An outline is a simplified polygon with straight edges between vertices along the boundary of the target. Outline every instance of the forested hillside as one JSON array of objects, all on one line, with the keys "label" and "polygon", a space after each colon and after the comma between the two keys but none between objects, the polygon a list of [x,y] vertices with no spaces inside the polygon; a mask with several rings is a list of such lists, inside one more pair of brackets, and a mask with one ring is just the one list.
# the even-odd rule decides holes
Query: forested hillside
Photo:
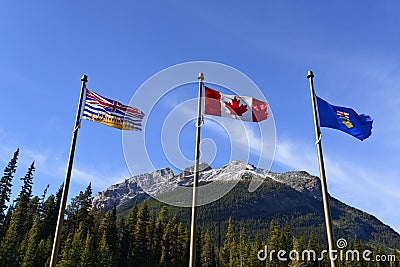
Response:
[{"label": "forested hillside", "polygon": [[[267,183],[253,194],[246,193],[247,184],[246,180],[218,202],[199,208],[199,228],[197,242],[197,266],[329,266],[326,256],[320,261],[311,261],[299,259],[280,262],[275,254],[260,261],[257,256],[267,245],[269,250],[302,251],[306,249],[320,251],[324,248],[323,222],[319,217],[320,210],[318,198],[312,201],[288,187],[275,182]],[[90,183],[87,188],[71,199],[66,211],[66,216],[57,266],[187,266],[189,253],[188,209],[180,209],[173,207],[167,207],[155,200],[149,199],[118,215],[116,205],[112,210],[105,212],[92,206],[92,191]],[[19,150],[17,150],[8,164],[0,181],[0,267],[29,266],[48,266],[49,262],[60,200],[61,188],[54,194],[47,195],[47,187],[41,196],[32,196],[32,190],[35,167],[33,162],[22,179],[22,186],[16,199],[10,199],[12,184],[17,166]],[[333,215],[338,223],[339,234],[346,234],[349,249],[370,249],[374,255],[391,254],[398,256],[398,252],[386,244],[397,244],[398,240],[384,227],[378,224],[373,224],[374,219],[371,215],[355,213],[354,209],[349,209],[357,219],[360,215],[365,222],[373,227],[382,227],[378,232],[386,235],[380,245],[375,237],[369,242],[361,242],[352,224],[362,223],[343,216],[350,213],[343,213],[348,206],[341,207],[342,203],[333,199]],[[341,261],[341,266],[400,266],[400,262],[388,262]],[[280,206],[282,201],[292,208],[283,214]],[[278,200],[277,196],[286,198]]]}]

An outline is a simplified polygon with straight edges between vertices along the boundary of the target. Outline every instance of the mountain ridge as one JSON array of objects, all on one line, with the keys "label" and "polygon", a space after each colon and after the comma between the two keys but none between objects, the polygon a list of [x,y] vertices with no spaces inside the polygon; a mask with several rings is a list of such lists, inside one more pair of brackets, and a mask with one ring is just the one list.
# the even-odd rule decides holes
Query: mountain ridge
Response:
[{"label": "mountain ridge", "polygon": [[[121,182],[110,186],[95,195],[93,199],[93,206],[97,208],[104,208],[105,211],[112,209],[114,202],[117,206],[136,198],[139,202],[148,198],[148,195],[159,195],[173,189],[175,185],[184,186],[190,186],[193,182],[193,166],[184,169],[178,176],[169,167],[156,170],[155,171],[136,175]],[[250,164],[235,160],[217,169],[213,169],[206,163],[200,163],[199,166],[200,173],[199,178],[199,182],[203,182],[244,179],[248,176],[257,176],[262,179],[272,179],[276,181],[287,185],[300,192],[304,192],[312,196],[321,198],[321,186],[319,178],[311,175],[305,171],[291,171],[283,173],[276,173],[256,167]],[[146,187],[147,194],[138,184],[138,182]],[[149,189],[148,185],[151,183],[155,183]]]},{"label": "mountain ridge", "polygon": [[[238,161],[233,161],[215,170],[205,163],[201,163],[200,184],[209,182],[226,183],[238,183],[227,195],[220,199],[207,205],[198,208],[200,224],[206,227],[225,224],[230,216],[255,234],[266,235],[269,221],[273,219],[281,223],[290,222],[294,232],[299,233],[316,232],[321,241],[325,238],[325,228],[320,179],[304,171],[293,171],[282,173],[276,173],[257,168],[250,164]],[[142,183],[151,182],[150,190],[152,194],[164,195],[165,199],[177,197],[173,189],[175,185],[190,186],[193,180],[193,168],[189,167],[177,175],[169,168],[162,169],[132,177],[122,182],[111,186],[95,195],[93,199],[93,206],[107,210],[111,209],[115,203],[120,216],[126,216],[135,201],[139,203],[145,200],[155,212],[165,204],[153,199],[138,186],[138,181]],[[392,228],[382,222],[374,216],[344,203],[329,195],[332,219],[336,237],[359,237],[364,243],[377,245],[382,244],[388,247],[400,248],[400,235]],[[169,209],[182,221],[189,225],[190,221],[190,209],[170,206]],[[261,186],[253,192],[248,191],[249,182],[254,178],[263,179]],[[214,229],[214,235],[218,231]]]}]

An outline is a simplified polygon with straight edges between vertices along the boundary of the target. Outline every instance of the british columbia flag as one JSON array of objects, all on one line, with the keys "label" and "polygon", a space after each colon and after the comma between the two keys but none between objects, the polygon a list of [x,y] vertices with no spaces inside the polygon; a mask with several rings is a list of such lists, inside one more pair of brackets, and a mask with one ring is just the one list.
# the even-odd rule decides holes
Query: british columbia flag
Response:
[{"label": "british columbia flag", "polygon": [[142,127],[141,123],[145,114],[137,108],[133,108],[129,106],[124,105],[117,101],[101,96],[86,88],[86,96],[84,109],[83,113],[82,118],[94,121],[116,128],[123,130],[132,130],[141,131]]}]

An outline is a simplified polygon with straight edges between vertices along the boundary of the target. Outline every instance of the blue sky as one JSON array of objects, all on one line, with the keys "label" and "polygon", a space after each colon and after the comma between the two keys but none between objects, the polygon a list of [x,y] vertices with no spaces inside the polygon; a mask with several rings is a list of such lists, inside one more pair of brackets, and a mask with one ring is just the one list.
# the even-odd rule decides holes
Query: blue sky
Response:
[{"label": "blue sky", "polygon": [[[342,1],[328,2],[322,1],[204,1],[200,2],[180,1],[56,1],[0,1],[0,88],[3,114],[0,118],[0,165],[3,169],[18,146],[21,150],[19,166],[14,183],[14,193],[18,193],[20,185],[18,179],[24,175],[31,161],[36,160],[34,194],[40,194],[48,183],[52,193],[63,182],[80,88],[80,78],[84,73],[90,78],[87,87],[102,95],[128,103],[137,88],[155,73],[176,64],[196,60],[215,61],[231,66],[246,74],[261,89],[273,112],[276,129],[276,153],[272,171],[305,170],[318,176],[318,169],[307,70],[312,69],[315,75],[314,83],[317,94],[332,104],[353,107],[357,112],[369,114],[375,121],[372,136],[363,142],[343,133],[329,129],[323,129],[323,146],[330,194],[346,203],[376,216],[385,223],[400,231],[399,191],[400,107],[400,31],[400,3],[396,1]],[[70,193],[73,197],[91,181],[95,192],[130,176],[122,150],[121,131],[88,121],[83,121],[79,134]],[[184,143],[182,150],[189,151],[194,145]],[[212,167],[221,167],[223,158]]]}]

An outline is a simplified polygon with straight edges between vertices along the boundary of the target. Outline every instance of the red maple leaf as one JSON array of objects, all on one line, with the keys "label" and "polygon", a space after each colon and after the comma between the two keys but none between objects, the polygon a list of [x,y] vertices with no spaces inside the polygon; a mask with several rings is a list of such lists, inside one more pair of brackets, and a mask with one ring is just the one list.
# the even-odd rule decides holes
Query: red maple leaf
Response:
[{"label": "red maple leaf", "polygon": [[234,99],[231,100],[231,102],[225,102],[225,106],[229,109],[230,113],[230,114],[235,115],[242,116],[242,114],[246,112],[248,109],[247,110],[247,105],[240,104],[240,100],[237,99],[235,95]]}]

